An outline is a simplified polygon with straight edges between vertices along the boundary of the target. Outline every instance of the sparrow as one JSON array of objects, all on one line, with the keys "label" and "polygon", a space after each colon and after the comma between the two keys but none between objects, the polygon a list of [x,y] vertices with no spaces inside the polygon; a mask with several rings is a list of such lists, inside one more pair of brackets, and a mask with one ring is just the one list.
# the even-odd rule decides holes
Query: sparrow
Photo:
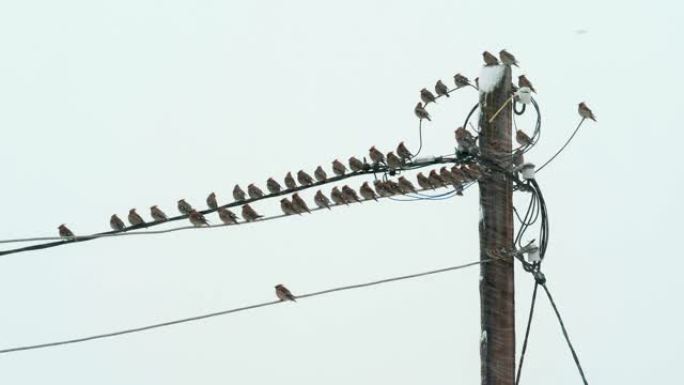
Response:
[{"label": "sparrow", "polygon": [[216,195],[213,191],[206,199],[207,206],[211,209],[217,209],[218,207],[217,198],[216,200]]},{"label": "sparrow", "polygon": [[420,171],[417,175],[417,181],[420,187],[424,190],[432,189],[434,190],[435,188],[431,183],[429,179],[421,172]]},{"label": "sparrow", "polygon": [[236,224],[238,223],[237,219],[238,219],[237,215],[228,209],[224,207],[218,209],[218,214],[220,219],[223,223],[227,225]]},{"label": "sparrow", "polygon": [[431,121],[430,114],[426,111],[421,102],[418,102],[414,109],[415,114],[420,120],[425,119],[429,121]]},{"label": "sparrow", "polygon": [[518,87],[520,88],[525,87],[529,88],[532,92],[536,93],[536,91],[532,85],[532,83],[527,79],[525,75],[520,75],[518,78]]},{"label": "sparrow", "polygon": [[500,64],[498,59],[492,54],[485,50],[482,54],[486,66],[491,66],[498,65]]},{"label": "sparrow", "polygon": [[455,184],[460,184],[464,183],[468,180],[468,176],[456,165],[455,165],[450,169],[452,176],[452,182],[453,180]]},{"label": "sparrow", "polygon": [[449,171],[445,166],[440,168],[439,173],[440,178],[446,183],[444,184],[456,184],[450,171]]},{"label": "sparrow", "polygon": [[196,227],[209,226],[209,224],[204,215],[195,210],[192,210],[189,214],[188,218],[189,218],[190,222]]},{"label": "sparrow", "polygon": [[123,221],[115,214],[113,214],[110,219],[110,227],[115,231],[122,231],[125,229],[125,225]]},{"label": "sparrow", "polygon": [[369,156],[371,160],[372,160],[374,165],[376,165],[380,163],[386,163],[385,156],[380,151],[375,148],[375,146],[372,146],[369,150]]},{"label": "sparrow", "polygon": [[63,224],[58,227],[60,237],[64,240],[73,240],[76,238],[75,237],[72,231],[68,228],[67,228],[65,224]]},{"label": "sparrow", "polygon": [[162,210],[157,207],[157,205],[154,205],[150,207],[150,214],[154,221],[159,222],[163,222],[168,220],[167,216]]},{"label": "sparrow", "polygon": [[428,174],[428,178],[430,182],[430,184],[436,187],[440,187],[444,186],[448,183],[442,179],[437,172],[438,171],[434,169]]},{"label": "sparrow", "polygon": [[460,127],[455,130],[455,138],[457,142],[459,149],[464,152],[473,152],[476,150],[476,146],[475,139],[469,131],[462,127]]},{"label": "sparrow", "polygon": [[389,152],[386,159],[388,167],[395,170],[397,169],[401,169],[402,167],[402,160],[396,155],[392,152]]},{"label": "sparrow", "polygon": [[253,183],[248,185],[248,189],[247,192],[250,198],[253,199],[257,199],[263,197],[264,195],[263,191],[258,187],[254,184]]},{"label": "sparrow", "polygon": [[397,153],[402,160],[410,160],[413,156],[413,155],[408,149],[405,145],[404,142],[400,142],[396,150]]},{"label": "sparrow", "polygon": [[517,143],[521,146],[527,146],[531,144],[531,138],[521,130],[517,130],[516,135],[516,139]]},{"label": "sparrow", "polygon": [[420,97],[426,107],[430,102],[434,103],[436,99],[435,95],[431,92],[425,88],[422,88],[420,92]]},{"label": "sparrow", "polygon": [[466,167],[469,173],[475,180],[479,180],[483,177],[483,173],[482,169],[479,164],[473,163],[466,165]]},{"label": "sparrow", "polygon": [[128,219],[129,223],[133,226],[142,225],[146,224],[145,223],[141,216],[137,213],[135,208],[129,210]]},{"label": "sparrow", "polygon": [[459,73],[455,75],[454,76],[454,82],[457,88],[465,87],[466,86],[470,85],[469,80],[466,76],[464,76]]},{"label": "sparrow", "polygon": [[306,203],[297,193],[296,193],[292,195],[292,204],[297,213],[302,213],[304,212],[311,213],[311,212]]},{"label": "sparrow", "polygon": [[314,201],[319,208],[326,208],[330,210],[330,205],[331,203],[327,196],[323,194],[321,190],[320,190],[315,194],[314,199]]},{"label": "sparrow", "polygon": [[246,204],[242,206],[242,217],[248,222],[252,222],[258,220],[258,219],[263,217],[263,216],[257,213],[249,204]]},{"label": "sparrow", "polygon": [[591,109],[590,110],[584,102],[580,102],[578,108],[578,112],[583,119],[590,119],[596,122],[596,120]]},{"label": "sparrow", "polygon": [[361,195],[365,200],[369,200],[374,199],[372,200],[378,201],[377,196],[375,192],[372,187],[367,183],[369,182],[364,182],[361,187],[359,191]]},{"label": "sparrow", "polygon": [[297,214],[301,215],[294,207],[292,202],[287,198],[280,199],[280,203],[281,209],[285,215],[292,215]]},{"label": "sparrow", "polygon": [[272,177],[267,180],[267,182],[266,187],[271,194],[279,194],[282,188],[280,184],[273,178]]},{"label": "sparrow", "polygon": [[439,79],[435,85],[435,91],[438,96],[444,96],[449,97],[448,91],[448,87],[440,80]]},{"label": "sparrow", "polygon": [[393,195],[392,191],[389,188],[385,183],[377,179],[373,181],[375,189],[379,196],[384,197],[388,197]]},{"label": "sparrow", "polygon": [[296,302],[295,296],[284,286],[281,284],[279,284],[275,286],[275,290],[277,298],[281,301],[291,301]]},{"label": "sparrow", "polygon": [[348,161],[350,168],[353,172],[358,172],[364,170],[365,166],[364,163],[355,157],[351,156]]},{"label": "sparrow", "polygon": [[516,169],[523,165],[524,163],[524,156],[522,151],[515,151],[512,156],[512,163],[514,168]]},{"label": "sparrow", "polygon": [[234,188],[232,193],[235,201],[244,201],[246,198],[246,193],[242,190],[240,186],[236,184]]},{"label": "sparrow", "polygon": [[308,174],[302,170],[299,170],[297,174],[297,179],[301,185],[305,186],[313,184],[314,182],[313,178]]},{"label": "sparrow", "polygon": [[288,190],[289,189],[295,189],[297,186],[295,181],[293,177],[291,172],[288,172],[285,178],[285,184]]},{"label": "sparrow", "polygon": [[401,195],[402,193],[401,187],[400,187],[398,183],[392,180],[387,180],[385,183],[386,188],[390,191],[392,195]]},{"label": "sparrow", "polygon": [[481,172],[477,169],[473,169],[471,168],[467,165],[462,165],[460,169],[462,169],[461,170],[468,180],[472,181],[479,180],[482,176]]},{"label": "sparrow", "polygon": [[338,187],[334,187],[331,192],[331,197],[333,201],[336,205],[340,205],[345,204],[343,205],[348,205],[348,203],[345,199],[342,193],[339,189]]},{"label": "sparrow", "polygon": [[315,170],[314,172],[314,176],[318,182],[323,182],[327,180],[327,175],[323,168],[319,165]]},{"label": "sparrow", "polygon": [[500,57],[502,63],[506,65],[512,65],[518,67],[518,63],[514,55],[510,53],[504,49],[502,49],[499,53],[499,59]]},{"label": "sparrow", "polygon": [[347,185],[346,185],[342,187],[342,195],[345,201],[351,203],[356,202],[361,203],[360,199],[355,190],[351,188]]},{"label": "sparrow", "polygon": [[417,192],[413,184],[408,180],[404,177],[402,176],[398,178],[398,184],[402,194],[414,193],[418,193]]},{"label": "sparrow", "polygon": [[343,163],[336,159],[332,163],[332,167],[334,174],[338,176],[342,176],[346,173],[347,169]]},{"label": "sparrow", "polygon": [[184,215],[187,215],[193,209],[192,206],[183,199],[182,199],[177,202],[177,207],[180,213]]}]

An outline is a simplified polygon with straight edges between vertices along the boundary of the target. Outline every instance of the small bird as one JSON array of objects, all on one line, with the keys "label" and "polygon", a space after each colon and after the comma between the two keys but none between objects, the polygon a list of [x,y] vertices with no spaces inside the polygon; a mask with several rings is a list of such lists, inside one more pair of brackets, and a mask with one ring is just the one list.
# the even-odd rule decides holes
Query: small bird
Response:
[{"label": "small bird", "polygon": [[177,207],[180,213],[184,215],[187,215],[193,209],[192,206],[183,199],[182,199],[177,202]]},{"label": "small bird", "polygon": [[128,220],[131,225],[134,226],[140,225],[144,225],[145,223],[141,216],[137,213],[135,208],[129,210],[128,216]]},{"label": "small bird", "polygon": [[518,67],[518,62],[513,54],[510,53],[504,49],[502,49],[499,53],[499,59],[500,57],[502,63],[506,65],[512,65]]},{"label": "small bird", "polygon": [[494,55],[487,51],[484,51],[482,54],[486,66],[490,66],[499,65],[499,61]]},{"label": "small bird", "polygon": [[590,119],[596,122],[596,120],[593,113],[589,108],[584,102],[580,102],[578,108],[578,112],[583,119]]},{"label": "small bird", "polygon": [[355,157],[351,156],[348,161],[350,168],[353,172],[358,172],[364,170],[365,166],[364,163]]},{"label": "small bird", "polygon": [[315,170],[314,172],[314,176],[318,182],[323,182],[327,180],[327,175],[323,168],[319,165]]},{"label": "small bird", "polygon": [[297,179],[301,185],[306,186],[313,184],[314,182],[313,178],[308,174],[302,170],[299,170],[297,174]]},{"label": "small bird", "polygon": [[457,88],[465,87],[466,86],[470,85],[469,79],[465,76],[459,73],[455,75],[454,76],[454,82]]},{"label": "small bird", "polygon": [[361,203],[361,201],[355,190],[350,187],[346,185],[342,187],[342,195],[345,201],[351,203],[356,202]]},{"label": "small bird", "polygon": [[396,155],[392,152],[389,152],[386,158],[387,164],[389,168],[394,170],[403,168],[402,167],[402,160]]},{"label": "small bird", "polygon": [[338,187],[334,187],[331,192],[331,197],[333,201],[336,205],[340,205],[345,204],[343,205],[348,205],[348,203],[345,199],[342,193],[339,189]]},{"label": "small bird", "polygon": [[125,225],[123,221],[115,214],[113,214],[110,219],[110,227],[115,231],[122,231],[125,229]]},{"label": "small bird", "polygon": [[263,216],[257,213],[249,204],[246,204],[242,206],[242,217],[248,222],[252,222],[258,220],[258,219],[263,217]]},{"label": "small bird", "polygon": [[242,190],[240,186],[236,184],[232,192],[233,196],[235,201],[244,201],[246,198],[246,193]]},{"label": "small bird", "polygon": [[360,191],[360,195],[366,200],[369,200],[374,199],[372,200],[378,201],[377,196],[375,192],[372,187],[367,183],[369,182],[364,182],[360,188],[359,193]]},{"label": "small bird", "polygon": [[223,207],[218,209],[218,214],[220,219],[223,223],[227,225],[236,224],[238,223],[238,216],[227,208]]},{"label": "small bird", "polygon": [[343,163],[336,159],[332,163],[332,169],[335,175],[339,176],[343,176],[346,173],[347,169]]},{"label": "small bird", "polygon": [[475,163],[471,163],[471,164],[466,165],[466,167],[468,171],[470,176],[471,176],[476,180],[480,180],[483,176],[484,174],[480,165]]},{"label": "small bird", "polygon": [[431,121],[430,114],[426,111],[421,102],[418,102],[414,109],[415,114],[420,120],[425,119],[429,121]]},{"label": "small bird", "polygon": [[451,178],[454,182],[456,184],[460,184],[464,183],[468,180],[468,176],[456,165],[454,165],[451,169],[452,178]]},{"label": "small bird", "polygon": [[254,184],[253,183],[248,185],[248,189],[247,192],[250,198],[253,199],[257,199],[263,197],[264,195],[263,191],[258,187]]},{"label": "small bird", "polygon": [[292,203],[293,207],[297,212],[298,213],[302,213],[304,212],[311,213],[311,212],[306,203],[297,193],[296,193],[292,195]]},{"label": "small bird", "polygon": [[417,192],[414,185],[408,180],[404,177],[402,176],[398,178],[398,184],[402,194],[415,193]]},{"label": "small bird", "polygon": [[400,142],[396,150],[397,153],[402,160],[410,160],[413,156],[413,155],[408,149],[405,145],[404,142]]},{"label": "small bird", "polygon": [[372,160],[374,165],[376,165],[380,163],[386,163],[386,161],[385,157],[381,151],[377,150],[375,146],[372,146],[369,150],[369,156],[371,160]]},{"label": "small bird", "polygon": [[296,298],[286,287],[281,284],[279,284],[275,286],[275,290],[277,298],[281,301],[291,301],[296,302]]},{"label": "small bird", "polygon": [[163,222],[168,220],[167,216],[162,210],[157,207],[157,205],[154,205],[150,207],[150,214],[154,221],[159,222]]},{"label": "small bird", "polygon": [[524,164],[524,156],[522,151],[514,151],[513,155],[512,156],[512,162],[514,169],[517,169]]},{"label": "small bird", "polygon": [[320,189],[315,195],[314,197],[314,201],[319,208],[326,208],[330,210],[331,201],[330,203],[330,201],[325,194],[324,195]]},{"label": "small bird", "polygon": [[293,177],[291,172],[288,172],[285,178],[285,184],[288,190],[289,189],[295,189],[297,186],[295,181]]},{"label": "small bird", "polygon": [[393,195],[392,191],[389,188],[385,183],[377,179],[373,181],[375,189],[379,196],[384,197],[388,197]]},{"label": "small bird", "polygon": [[463,152],[471,153],[476,152],[477,148],[475,139],[469,131],[462,127],[460,127],[455,130],[455,138],[457,142],[459,149]]},{"label": "small bird", "polygon": [[211,209],[217,209],[218,207],[218,205],[216,195],[213,191],[206,199],[207,206]]},{"label": "small bird", "polygon": [[479,180],[482,176],[481,172],[479,172],[479,169],[472,169],[467,165],[462,165],[460,168],[462,172],[466,177],[468,181],[474,181]]},{"label": "small bird", "polygon": [[430,189],[434,190],[435,188],[431,183],[429,179],[421,172],[420,171],[417,175],[417,181],[420,187],[424,190]]},{"label": "small bird", "polygon": [[434,169],[433,168],[428,175],[428,177],[430,184],[436,187],[440,187],[444,186],[448,183],[442,179],[437,172],[438,171]]},{"label": "small bird", "polygon": [[431,92],[425,88],[422,88],[420,92],[420,97],[426,107],[428,103],[435,103],[436,99],[435,95]]},{"label": "small bird", "polygon": [[398,183],[392,180],[386,180],[385,184],[387,188],[392,194],[393,195],[401,195],[402,193],[401,187],[400,187]]},{"label": "small bird", "polygon": [[449,97],[448,88],[441,80],[438,80],[436,84],[435,85],[435,92],[436,92],[438,96],[444,96]]},{"label": "small bird", "polygon": [[280,199],[280,203],[281,209],[285,215],[292,215],[297,214],[301,215],[294,207],[292,202],[287,198]]},{"label": "small bird", "polygon": [[196,227],[209,226],[209,224],[204,215],[199,212],[195,210],[192,210],[189,214],[188,219],[189,217],[190,222]]},{"label": "small bird", "polygon": [[282,188],[280,184],[273,178],[272,177],[267,180],[267,182],[266,187],[271,194],[279,194]]},{"label": "small bird", "polygon": [[517,130],[516,135],[516,140],[519,145],[524,147],[525,146],[529,146],[532,142],[530,137],[527,134],[520,130]]},{"label": "small bird", "polygon": [[73,240],[76,238],[75,237],[72,231],[64,224],[63,224],[58,227],[60,237],[64,240]]},{"label": "small bird", "polygon": [[440,178],[446,183],[444,184],[450,184],[454,185],[456,184],[450,171],[449,171],[445,166],[440,168],[439,173]]},{"label": "small bird", "polygon": [[520,75],[518,78],[518,87],[520,88],[525,87],[529,88],[532,92],[536,93],[536,91],[531,82],[527,79],[525,75]]}]

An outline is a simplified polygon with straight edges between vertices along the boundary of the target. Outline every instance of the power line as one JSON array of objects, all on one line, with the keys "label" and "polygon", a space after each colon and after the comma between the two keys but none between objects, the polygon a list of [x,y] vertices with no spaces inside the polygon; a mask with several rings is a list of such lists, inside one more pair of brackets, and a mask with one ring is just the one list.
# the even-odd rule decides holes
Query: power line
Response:
[{"label": "power line", "polygon": [[582,118],[576,128],[572,134],[562,147],[548,160],[541,166],[535,172],[539,172],[558,156],[569,144],[572,140],[585,120],[587,119],[583,118]]},{"label": "power line", "polygon": [[518,369],[515,381],[515,385],[519,384],[520,379],[528,342],[531,326],[536,299],[539,284],[536,281],[535,284],[532,295],[531,304],[529,312],[529,316],[522,348],[521,355],[519,360]]},{"label": "power line", "polygon": [[[216,317],[262,307],[270,306],[283,303],[277,300],[257,304],[224,310],[160,323],[134,328],[73,339],[1,349],[0,354],[12,353],[20,351],[40,349],[78,343],[136,333],[154,329]],[[459,265],[407,275],[399,276],[357,284],[348,285],[304,294],[295,297],[295,299],[302,299],[331,293],[373,286],[398,281],[410,279],[453,271],[490,262],[495,259],[487,259]]]}]

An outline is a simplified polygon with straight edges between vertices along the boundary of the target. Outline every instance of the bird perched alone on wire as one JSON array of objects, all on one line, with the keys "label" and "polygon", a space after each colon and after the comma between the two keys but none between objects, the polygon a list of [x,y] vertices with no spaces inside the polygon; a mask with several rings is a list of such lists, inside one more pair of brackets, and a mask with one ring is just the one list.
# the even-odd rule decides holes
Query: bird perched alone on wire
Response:
[{"label": "bird perched alone on wire", "polygon": [[334,187],[331,192],[331,196],[332,200],[336,205],[340,205],[345,204],[343,205],[348,205],[348,203],[341,192],[338,187]]},{"label": "bird perched alone on wire", "polygon": [[242,201],[246,200],[246,194],[239,185],[236,184],[232,192],[233,196],[235,201]]},{"label": "bird perched alone on wire", "polygon": [[178,210],[181,214],[186,215],[193,209],[192,206],[183,199],[182,199],[178,201],[177,202],[177,206]]},{"label": "bird perched alone on wire", "polygon": [[578,112],[583,119],[590,119],[596,122],[596,120],[593,113],[589,108],[584,102],[580,102],[578,108]]},{"label": "bird perched alone on wire", "polygon": [[318,182],[323,182],[327,180],[327,175],[323,168],[319,165],[315,170],[314,172],[314,176]]},{"label": "bird perched alone on wire", "polygon": [[282,188],[281,186],[274,178],[270,177],[267,181],[267,182],[266,186],[270,194],[279,194]]},{"label": "bird perched alone on wire", "polygon": [[463,152],[471,153],[476,151],[477,149],[476,143],[475,139],[469,131],[462,127],[460,127],[455,130],[455,138],[457,142],[459,150]]},{"label": "bird perched alone on wire", "polygon": [[292,202],[287,198],[284,198],[280,200],[280,205],[281,209],[285,215],[294,215],[296,214],[301,215],[294,207]]},{"label": "bird perched alone on wire", "polygon": [[414,109],[414,112],[417,117],[421,120],[425,119],[429,121],[431,121],[430,114],[426,111],[421,102],[418,102]]},{"label": "bird perched alone on wire", "polygon": [[345,201],[351,203],[356,202],[361,203],[361,201],[355,190],[350,187],[346,185],[342,187],[342,195]]},{"label": "bird perched alone on wire", "polygon": [[140,225],[144,225],[145,223],[141,216],[137,213],[135,208],[129,210],[128,216],[128,220],[131,225],[134,226]]},{"label": "bird perched alone on wire", "polygon": [[377,150],[375,146],[372,146],[369,150],[369,156],[372,161],[374,166],[379,164],[381,163],[385,164],[386,162],[385,155],[384,157],[383,153],[378,150]]},{"label": "bird perched alone on wire", "polygon": [[251,199],[257,199],[263,197],[264,195],[263,191],[258,187],[254,184],[253,183],[248,185],[247,193]]},{"label": "bird perched alone on wire", "polygon": [[504,49],[503,49],[499,52],[499,56],[500,58],[502,63],[506,65],[512,65],[518,67],[518,62],[513,54],[510,53]]},{"label": "bird perched alone on wire", "polygon": [[110,219],[110,227],[115,231],[122,231],[125,229],[125,225],[123,221],[115,214],[113,214]]},{"label": "bird perched alone on wire", "polygon": [[426,107],[428,103],[435,103],[436,99],[435,95],[431,92],[425,88],[422,88],[420,92],[420,97]]},{"label": "bird perched alone on wire", "polygon": [[465,76],[459,73],[455,75],[454,76],[454,82],[457,88],[465,87],[466,86],[470,85],[469,79]]},{"label": "bird perched alone on wire", "polygon": [[482,54],[486,66],[490,66],[499,65],[499,61],[494,55],[487,51],[484,51]]},{"label": "bird perched alone on wire", "polygon": [[353,156],[351,157],[350,157],[348,161],[350,168],[353,172],[358,172],[364,170],[365,167],[363,162],[357,158]]},{"label": "bird perched alone on wire", "polygon": [[213,191],[206,199],[207,206],[211,209],[217,209],[218,207],[218,205],[216,195]]},{"label": "bird perched alone on wire", "polygon": [[296,193],[292,195],[292,204],[297,213],[305,213],[303,212],[311,213],[311,212],[306,203],[306,202]]},{"label": "bird perched alone on wire", "polygon": [[420,187],[425,190],[430,189],[434,190],[435,188],[427,177],[421,172],[420,171],[417,175],[417,181]]},{"label": "bird perched alone on wire", "polygon": [[531,139],[527,134],[520,130],[516,130],[516,142],[521,146],[527,146],[531,144],[532,143]]},{"label": "bird perched alone on wire", "polygon": [[249,204],[246,204],[242,206],[242,217],[248,222],[252,222],[258,220],[258,219],[263,217],[263,216],[257,213]]},{"label": "bird perched alone on wire", "polygon": [[415,193],[417,192],[414,185],[408,180],[404,177],[402,176],[398,178],[398,184],[402,194]]},{"label": "bird perched alone on wire", "polygon": [[521,88],[526,87],[530,89],[533,93],[536,93],[536,91],[531,82],[527,79],[525,75],[520,75],[518,78],[518,87]]},{"label": "bird perched alone on wire", "polygon": [[204,215],[195,210],[193,210],[189,213],[188,218],[192,225],[196,227],[209,226],[209,224]]},{"label": "bird perched alone on wire", "polygon": [[402,162],[400,158],[392,152],[389,152],[386,158],[387,164],[389,168],[394,170],[403,168],[402,167]]},{"label": "bird perched alone on wire", "polygon": [[331,201],[330,203],[330,201],[325,194],[323,194],[321,190],[318,190],[314,197],[314,201],[319,208],[326,208],[330,210]]},{"label": "bird perched alone on wire", "polygon": [[332,163],[332,169],[334,174],[338,176],[342,176],[346,173],[347,169],[343,163],[336,159]]},{"label": "bird perched alone on wire", "polygon": [[290,292],[291,291],[281,284],[279,284],[275,286],[275,290],[277,298],[281,301],[289,301],[296,302],[295,296]]},{"label": "bird perched alone on wire", "polygon": [[313,178],[308,174],[302,170],[299,170],[297,174],[297,179],[299,183],[303,186],[307,186],[313,184],[314,182]]},{"label": "bird perched alone on wire", "polygon": [[379,196],[384,197],[388,197],[393,195],[391,191],[387,185],[383,182],[380,180],[376,179],[373,183],[376,191]]},{"label": "bird perched alone on wire", "polygon": [[74,240],[75,238],[74,233],[64,224],[63,224],[58,227],[59,235],[63,240]]},{"label": "bird perched alone on wire", "polygon": [[360,188],[359,192],[364,199],[369,200],[373,200],[378,201],[377,196],[375,192],[372,187],[367,183],[369,182],[364,182]]},{"label": "bird perched alone on wire", "polygon": [[404,142],[400,142],[398,146],[397,147],[396,151],[399,157],[404,161],[409,160],[413,157],[413,155],[408,149],[405,145]]},{"label": "bird perched alone on wire", "polygon": [[238,219],[237,215],[228,209],[224,207],[225,208],[219,208],[218,211],[219,218],[223,223],[227,225],[236,224],[238,223]]},{"label": "bird perched alone on wire", "polygon": [[441,187],[446,185],[447,183],[441,178],[437,172],[438,171],[434,169],[433,168],[428,175],[428,179],[431,185],[437,187]]},{"label": "bird perched alone on wire", "polygon": [[449,97],[448,88],[441,80],[440,81],[439,79],[435,85],[435,91],[438,96],[444,96]]},{"label": "bird perched alone on wire", "polygon": [[168,218],[166,214],[160,209],[159,209],[157,205],[154,205],[150,207],[150,214],[154,221],[159,222],[163,222],[168,220]]},{"label": "bird perched alone on wire", "polygon": [[297,186],[295,181],[293,177],[291,172],[288,172],[284,180],[287,189],[295,189]]}]

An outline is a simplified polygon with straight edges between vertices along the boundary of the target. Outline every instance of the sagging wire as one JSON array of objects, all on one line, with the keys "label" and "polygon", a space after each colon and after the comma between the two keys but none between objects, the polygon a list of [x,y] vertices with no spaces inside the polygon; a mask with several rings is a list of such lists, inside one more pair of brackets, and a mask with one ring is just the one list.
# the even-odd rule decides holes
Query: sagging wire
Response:
[{"label": "sagging wire", "polygon": [[534,309],[535,307],[537,293],[539,284],[535,281],[531,302],[526,330],[518,365],[516,378],[515,381],[515,385],[518,385],[521,377],[521,373],[527,349]]},{"label": "sagging wire", "polygon": [[569,138],[561,148],[549,159],[541,166],[537,168],[536,172],[539,172],[544,168],[560,154],[569,144],[575,136],[583,123],[586,119],[582,118],[576,128],[573,132]]}]

